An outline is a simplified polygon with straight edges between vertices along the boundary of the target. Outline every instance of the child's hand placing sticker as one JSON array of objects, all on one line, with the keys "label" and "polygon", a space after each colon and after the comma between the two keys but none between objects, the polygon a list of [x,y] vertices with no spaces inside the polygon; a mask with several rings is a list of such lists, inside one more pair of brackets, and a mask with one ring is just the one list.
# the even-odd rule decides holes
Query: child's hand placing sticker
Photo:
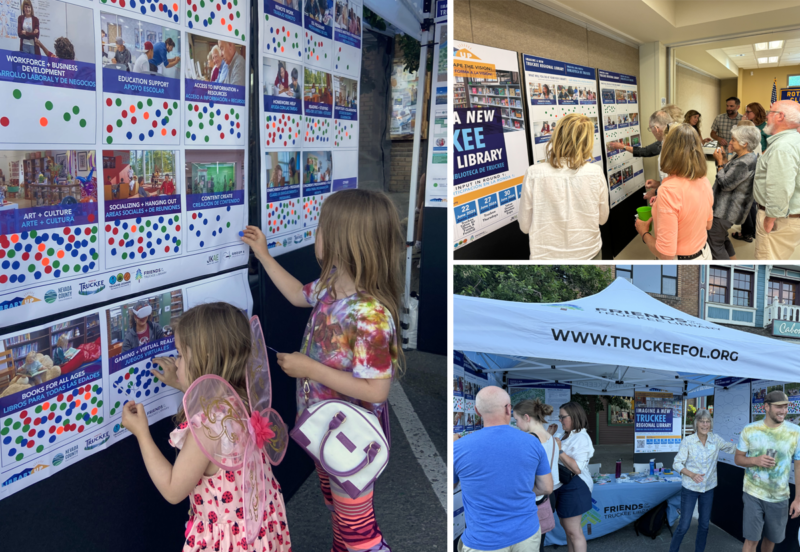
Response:
[{"label": "child's hand placing sticker", "polygon": [[159,378],[162,382],[171,387],[184,391],[180,386],[177,374],[177,368],[174,357],[157,357],[153,359],[153,363],[161,368],[162,372],[153,367],[150,371],[153,376]]}]

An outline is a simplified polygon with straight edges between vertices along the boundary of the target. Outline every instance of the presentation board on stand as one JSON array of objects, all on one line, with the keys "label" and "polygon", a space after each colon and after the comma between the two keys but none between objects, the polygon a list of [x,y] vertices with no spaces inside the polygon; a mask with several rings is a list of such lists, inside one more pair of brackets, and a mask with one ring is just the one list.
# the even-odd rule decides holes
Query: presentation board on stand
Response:
[{"label": "presentation board on stand", "polygon": [[[553,412],[548,416],[544,425],[546,429],[552,424],[557,425],[556,436],[560,436],[563,432],[563,428],[559,419],[559,410],[563,404],[570,402],[571,398],[571,385],[543,381],[520,379],[509,379],[507,383],[512,406],[527,399],[533,400],[537,399],[553,408]],[[511,424],[516,426],[516,421],[512,414]]]},{"label": "presentation board on stand", "polygon": [[652,390],[644,392],[637,391],[634,396],[635,416],[634,426],[635,444],[634,453],[652,453],[675,452],[679,450],[682,437],[683,409],[683,402],[681,397],[677,397],[670,392],[661,392]]},{"label": "presentation board on stand", "polygon": [[[729,443],[737,445],[743,428],[750,423],[751,392],[749,380],[740,383],[740,378],[721,378],[714,381],[716,386],[714,394],[713,419],[713,432]],[[720,450],[719,461],[735,466],[733,459],[734,455]]]},{"label": "presentation board on stand", "polygon": [[528,126],[533,152],[534,164],[546,161],[546,148],[560,120],[568,114],[575,113],[586,115],[595,124],[595,136],[591,162],[602,165],[603,161],[598,114],[598,100],[596,70],[592,68],[571,64],[525,54],[521,54],[525,80],[525,94],[530,122]]},{"label": "presentation board on stand", "polygon": [[259,84],[263,99],[260,104],[262,172],[260,176],[262,204],[262,229],[266,235],[270,252],[274,256],[314,243],[322,204],[334,192],[358,187],[359,98],[362,51],[362,1],[356,0],[330,2],[328,9],[316,2],[288,5],[270,0],[259,1]]},{"label": "presentation board on stand", "polygon": [[[13,366],[14,378],[0,382],[0,500],[58,472],[130,435],[120,424],[123,404],[131,400],[144,404],[150,424],[175,414],[183,394],[152,375],[149,369],[158,367],[151,360],[159,356],[175,357],[177,353],[174,343],[174,326],[186,310],[206,302],[222,300],[232,304],[248,316],[252,313],[252,302],[246,269],[143,295],[98,309],[90,309],[72,316],[10,334],[0,335],[0,353]],[[142,343],[132,310],[141,312],[142,302],[149,308],[146,333],[149,337]]]},{"label": "presentation board on stand", "polygon": [[620,143],[626,146],[642,146],[642,136],[638,106],[637,77],[606,71],[599,69],[598,76],[602,106],[601,123],[603,129],[608,183],[610,190],[610,207],[612,208],[645,186],[644,168],[642,159],[618,147],[612,147],[612,144]]},{"label": "presentation board on stand", "polygon": [[517,220],[521,187],[529,160],[517,52],[457,41],[454,45],[453,69],[456,85],[463,85],[465,92],[464,107],[456,107],[454,111],[453,150],[453,184],[454,248],[462,247],[500,228]]},{"label": "presentation board on stand", "polygon": [[5,64],[0,81],[0,205],[0,328],[40,318],[247,264],[248,249],[237,235],[247,217],[247,96],[244,92],[248,61],[244,31],[249,28],[249,12],[230,5],[189,6],[191,18],[165,4],[70,1],[34,0],[31,7],[42,19],[42,27],[18,34],[14,25],[0,39],[0,53]]},{"label": "presentation board on stand", "polygon": [[446,1],[438,0],[436,8],[434,46],[433,57],[431,114],[430,119],[431,123],[429,128],[427,168],[425,188],[425,207],[447,207],[448,203],[447,192],[447,182],[448,96],[448,70],[447,5]]}]

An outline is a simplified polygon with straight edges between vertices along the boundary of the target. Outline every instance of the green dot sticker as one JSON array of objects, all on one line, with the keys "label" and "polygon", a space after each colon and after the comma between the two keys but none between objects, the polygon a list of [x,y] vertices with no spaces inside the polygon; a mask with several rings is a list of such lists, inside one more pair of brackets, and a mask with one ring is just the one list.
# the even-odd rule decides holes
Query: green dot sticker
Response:
[{"label": "green dot sticker", "polygon": [[22,94],[21,95],[21,91],[19,89],[15,89],[13,92],[13,97],[16,99],[20,99]]},{"label": "green dot sticker", "polygon": [[53,103],[50,101],[46,101],[45,104],[45,108],[49,111],[53,109]]}]

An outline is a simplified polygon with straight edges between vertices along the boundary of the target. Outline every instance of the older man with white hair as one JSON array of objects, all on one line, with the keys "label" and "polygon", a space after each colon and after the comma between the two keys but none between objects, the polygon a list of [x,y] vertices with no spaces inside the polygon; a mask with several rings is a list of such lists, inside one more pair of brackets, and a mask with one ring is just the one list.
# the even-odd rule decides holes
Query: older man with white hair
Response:
[{"label": "older man with white hair", "polygon": [[476,395],[475,410],[483,418],[484,428],[456,441],[453,454],[454,482],[461,485],[466,522],[466,529],[458,544],[458,552],[539,552],[541,534],[537,512],[536,495],[549,495],[554,488],[547,455],[537,437],[509,426],[512,409],[509,394],[498,386],[488,386]]},{"label": "older man with white hair", "polygon": [[769,146],[757,163],[754,181],[754,198],[758,205],[756,228],[755,257],[759,260],[788,260],[800,243],[800,135],[797,130],[800,126],[800,105],[793,101],[780,101],[773,103],[767,117],[766,133],[772,135],[766,138]]},{"label": "older man with white hair", "polygon": [[655,137],[656,141],[646,147],[632,146],[627,146],[620,142],[611,142],[607,145],[613,149],[623,149],[635,157],[651,157],[658,156],[658,162],[659,180],[648,179],[645,184],[646,188],[645,199],[650,200],[656,193],[656,191],[661,182],[667,175],[661,171],[661,149],[669,125],[674,121],[667,111],[663,110],[659,110],[650,115],[648,129]]}]

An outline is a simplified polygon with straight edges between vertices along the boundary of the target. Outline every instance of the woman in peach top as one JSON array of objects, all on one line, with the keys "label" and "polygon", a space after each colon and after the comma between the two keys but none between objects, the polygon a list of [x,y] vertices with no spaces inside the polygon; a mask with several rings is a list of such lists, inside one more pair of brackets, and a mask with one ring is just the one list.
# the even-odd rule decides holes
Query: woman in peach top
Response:
[{"label": "woman in peach top", "polygon": [[687,260],[696,259],[711,260],[711,254],[707,242],[707,232],[713,223],[713,190],[706,176],[707,167],[701,141],[693,127],[685,123],[671,127],[664,141],[661,154],[661,170],[670,176],[663,180],[657,195],[652,201],[652,220],[656,235],[650,233],[650,221],[636,220],[636,229],[652,253],[660,260]]}]

